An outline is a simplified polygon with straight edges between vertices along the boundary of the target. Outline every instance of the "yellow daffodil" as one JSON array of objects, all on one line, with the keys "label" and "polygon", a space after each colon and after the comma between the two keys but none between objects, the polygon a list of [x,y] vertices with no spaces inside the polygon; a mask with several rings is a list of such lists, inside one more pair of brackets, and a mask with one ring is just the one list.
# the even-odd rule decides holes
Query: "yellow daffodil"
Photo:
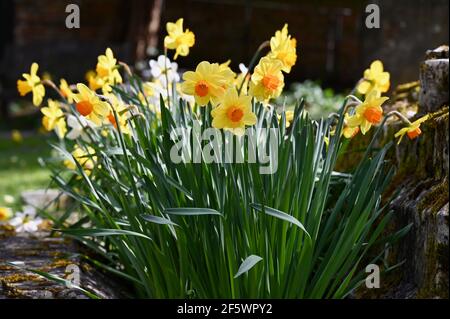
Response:
[{"label": "yellow daffodil", "polygon": [[74,95],[74,99],[76,103],[76,108],[79,113],[83,116],[90,120],[95,124],[100,125],[105,118],[109,115],[110,109],[108,103],[100,100],[100,98],[91,90],[83,84],[79,83],[81,84],[77,84],[78,93]]},{"label": "yellow daffodil", "polygon": [[175,23],[170,22],[166,24],[167,33],[168,33],[164,40],[164,46],[168,49],[176,50],[174,58],[175,60],[179,55],[183,56],[187,56],[189,53],[189,48],[195,44],[195,34],[187,29],[183,32],[183,18],[179,18]]},{"label": "yellow daffodil", "polygon": [[348,126],[353,127],[359,126],[361,131],[363,135],[370,130],[371,126],[378,124],[382,120],[383,114],[383,110],[380,106],[389,98],[385,97],[380,97],[379,92],[375,91],[371,91],[366,97],[364,102],[356,107],[355,114],[347,118],[347,122]]},{"label": "yellow daffodil", "polygon": [[47,131],[55,130],[59,137],[64,137],[67,131],[67,129],[63,111],[62,111],[58,102],[53,100],[48,100],[48,107],[41,108],[41,112],[42,112],[44,116],[42,120],[42,124]]},{"label": "yellow daffodil", "polygon": [[212,110],[211,114],[213,118],[212,125],[214,128],[221,129],[226,129],[231,131],[237,135],[243,135],[245,132],[245,125],[254,125],[257,120],[256,116],[252,111],[251,96],[239,96],[237,90],[234,88],[229,88],[226,92],[220,102],[219,106]]},{"label": "yellow daffodil", "polygon": [[150,97],[155,96],[155,92],[154,83],[150,82],[145,82],[143,83],[142,84],[142,91],[143,92],[139,91],[138,96],[139,99],[142,104],[147,104],[147,98]]},{"label": "yellow daffodil", "polygon": [[205,106],[210,102],[214,105],[216,105],[219,98],[223,95],[225,91],[232,82],[229,80],[233,78],[233,72],[228,68],[221,67],[216,63],[211,63],[204,61],[199,63],[195,71],[188,71],[183,74],[183,79],[182,90],[185,94],[194,96],[196,103],[201,106]]},{"label": "yellow daffodil", "polygon": [[97,76],[101,79],[105,81],[105,83],[112,85],[122,83],[122,78],[118,70],[117,60],[114,57],[112,50],[108,47],[104,55],[100,55],[98,58],[98,62],[96,68]]},{"label": "yellow daffodil", "polygon": [[60,85],[59,87],[61,95],[65,97],[69,103],[73,103],[73,100],[74,92],[73,92],[65,79],[61,79],[60,81]]},{"label": "yellow daffodil", "polygon": [[96,91],[104,86],[104,81],[98,77],[95,71],[91,70],[90,70],[86,73],[85,77],[90,89],[94,91]]},{"label": "yellow daffodil", "polygon": [[346,112],[344,122],[344,126],[342,130],[342,135],[344,135],[344,137],[348,139],[352,138],[358,134],[360,130],[359,126],[353,126],[353,127],[348,125],[348,120],[350,117],[351,116],[347,113]]},{"label": "yellow daffodil", "polygon": [[129,134],[131,133],[129,125],[128,120],[127,106],[113,94],[111,94],[107,96],[112,106],[112,108],[116,111],[118,122],[113,112],[111,111],[107,117],[109,123],[114,126],[113,127],[117,129],[119,124],[120,128],[120,129],[123,134]]},{"label": "yellow daffodil", "polygon": [[[80,164],[87,175],[89,175],[95,166],[95,162],[97,161],[97,157],[95,155],[95,150],[88,146],[86,151],[76,144],[72,154],[72,155],[76,161]],[[77,169],[77,165],[73,159],[65,159],[64,164],[68,169],[75,170]]]},{"label": "yellow daffodil", "polygon": [[0,207],[0,222],[4,222],[11,218],[12,216],[12,210],[10,208],[4,207]]},{"label": "yellow daffodil", "polygon": [[395,138],[399,138],[398,143],[400,143],[404,135],[406,134],[410,140],[417,138],[420,134],[421,136],[422,132],[420,128],[420,125],[424,122],[429,119],[429,115],[426,115],[413,122],[408,126],[401,129],[395,134]]},{"label": "yellow daffodil", "polygon": [[31,67],[30,75],[25,73],[22,75],[25,80],[17,80],[17,86],[18,90],[21,96],[24,96],[32,91],[33,97],[33,104],[36,106],[40,106],[45,95],[45,88],[41,81],[41,80],[37,73],[39,66],[37,63],[33,63]]},{"label": "yellow daffodil", "polygon": [[360,130],[358,126],[354,127],[346,126],[345,125],[342,131],[342,135],[343,134],[345,138],[350,139],[357,135],[358,134]]},{"label": "yellow daffodil", "polygon": [[288,33],[288,26],[286,23],[281,30],[276,31],[275,35],[271,38],[270,43],[271,51],[267,56],[271,58],[280,60],[283,64],[282,71],[289,73],[291,69],[295,64],[297,59],[296,48],[296,39],[291,37]]},{"label": "yellow daffodil", "polygon": [[369,69],[364,70],[364,78],[359,84],[357,88],[358,92],[366,95],[370,93],[371,91],[375,90],[381,93],[388,92],[390,85],[390,74],[384,71],[383,63],[377,59],[376,61],[372,62]]},{"label": "yellow daffodil", "polygon": [[284,86],[284,79],[283,75],[281,71],[283,67],[282,63],[278,60],[265,57],[263,57],[255,68],[254,72],[251,77],[250,85],[250,89],[249,93],[257,99],[262,102],[267,102],[269,99],[278,97],[281,93]]},{"label": "yellow daffodil", "polygon": [[11,133],[11,137],[12,141],[16,143],[20,143],[23,142],[23,137],[20,131],[18,130],[12,130]]}]

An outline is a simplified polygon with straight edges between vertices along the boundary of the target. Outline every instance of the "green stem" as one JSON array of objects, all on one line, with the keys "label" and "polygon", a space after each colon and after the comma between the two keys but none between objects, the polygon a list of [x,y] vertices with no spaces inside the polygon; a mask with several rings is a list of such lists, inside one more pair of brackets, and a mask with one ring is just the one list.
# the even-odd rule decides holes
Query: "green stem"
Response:
[{"label": "green stem", "polygon": [[247,72],[244,77],[239,88],[238,93],[239,94],[241,93],[242,89],[247,77],[249,76],[250,72],[250,71],[254,66],[256,63],[256,61],[260,54],[263,49],[270,46],[270,42],[269,41],[265,41],[259,46],[252,58],[249,64],[249,66]]}]

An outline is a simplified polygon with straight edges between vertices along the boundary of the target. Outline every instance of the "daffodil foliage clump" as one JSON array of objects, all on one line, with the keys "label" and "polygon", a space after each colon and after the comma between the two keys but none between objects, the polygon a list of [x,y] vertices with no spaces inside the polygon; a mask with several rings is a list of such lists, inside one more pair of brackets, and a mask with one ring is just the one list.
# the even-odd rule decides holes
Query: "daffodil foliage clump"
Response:
[{"label": "daffodil foliage clump", "polygon": [[[383,254],[407,229],[386,237],[382,235],[392,216],[381,202],[381,195],[394,172],[383,158],[392,143],[376,150],[369,144],[364,156],[350,174],[337,173],[334,168],[347,139],[366,133],[375,126],[378,132],[390,114],[384,115],[382,105],[387,98],[381,95],[389,88],[389,73],[385,72],[380,61],[375,61],[355,88],[360,97],[349,95],[338,112],[318,121],[312,120],[300,101],[291,112],[277,112],[271,102],[282,93],[285,77],[295,65],[297,44],[285,26],[259,48],[248,68],[241,66],[239,75],[232,71],[227,63],[200,62],[195,70],[177,74],[178,65],[168,58],[169,50],[175,50],[175,58],[187,56],[195,41],[194,33],[184,29],[182,19],[168,24],[164,55],[150,62],[152,81],[143,81],[125,63],[117,61],[110,49],[98,59],[96,70],[87,74],[87,85],[80,83],[72,85],[61,79],[59,87],[49,80],[42,81],[37,75],[37,65],[18,83],[20,94],[33,93],[35,104],[41,104],[45,92],[44,85],[57,90],[61,99],[48,101],[42,109],[44,127],[57,133],[61,142],[54,146],[61,156],[47,161],[53,172],[53,181],[74,200],[64,217],[55,221],[56,227],[69,236],[75,237],[99,254],[100,258],[94,264],[128,280],[134,286],[137,297],[164,298],[343,298],[364,282],[366,264],[376,263],[385,270],[391,269],[382,259]],[[406,119],[407,126],[400,134],[415,138],[420,134],[419,123],[411,123]],[[183,136],[190,146],[181,150],[174,148]],[[69,225],[67,218],[75,211],[79,213],[79,221]],[[263,150],[268,157],[254,157],[254,150]],[[207,148],[214,139],[218,149]],[[235,145],[231,156],[226,145]],[[214,134],[204,136],[212,127]]]}]

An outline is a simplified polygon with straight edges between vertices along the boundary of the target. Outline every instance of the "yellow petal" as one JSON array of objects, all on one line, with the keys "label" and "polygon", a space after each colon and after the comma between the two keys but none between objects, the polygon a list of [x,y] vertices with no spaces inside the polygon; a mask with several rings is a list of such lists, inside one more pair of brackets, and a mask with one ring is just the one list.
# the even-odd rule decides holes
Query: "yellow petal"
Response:
[{"label": "yellow petal", "polygon": [[371,83],[367,81],[362,81],[358,86],[357,88],[358,92],[362,94],[366,94],[369,90],[371,87]]}]

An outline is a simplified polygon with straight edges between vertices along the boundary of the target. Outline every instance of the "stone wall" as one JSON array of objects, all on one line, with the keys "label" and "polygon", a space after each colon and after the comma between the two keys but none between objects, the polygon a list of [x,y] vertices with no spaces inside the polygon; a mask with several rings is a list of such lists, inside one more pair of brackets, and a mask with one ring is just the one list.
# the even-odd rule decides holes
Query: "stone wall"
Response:
[{"label": "stone wall", "polygon": [[[412,141],[405,137],[401,143],[392,147],[386,159],[396,167],[396,173],[385,195],[385,200],[392,200],[388,208],[394,212],[394,219],[386,236],[410,224],[411,228],[395,247],[390,248],[386,258],[390,266],[403,262],[400,267],[383,275],[381,279],[381,289],[360,289],[359,297],[366,298],[448,298],[449,294],[449,168],[449,133],[448,76],[449,68],[448,47],[444,46],[426,53],[425,60],[417,67],[420,81],[403,85],[397,89],[385,111],[394,110],[400,111],[404,114],[417,113],[409,119],[412,121],[426,114],[430,114],[430,119],[421,125],[422,135]],[[378,139],[377,144],[381,146],[394,140],[394,134],[405,125],[396,120],[389,122],[384,131]],[[371,140],[373,132],[363,137],[353,139],[350,145],[350,150],[359,150]],[[352,162],[342,163],[342,168],[351,167]],[[351,153],[354,162],[359,153]]]}]

